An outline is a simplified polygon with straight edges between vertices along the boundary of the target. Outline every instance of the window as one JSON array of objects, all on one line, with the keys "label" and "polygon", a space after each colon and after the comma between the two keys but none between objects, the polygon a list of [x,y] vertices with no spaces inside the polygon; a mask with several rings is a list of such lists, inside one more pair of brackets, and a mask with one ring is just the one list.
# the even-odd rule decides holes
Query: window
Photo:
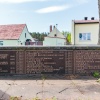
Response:
[{"label": "window", "polygon": [[79,40],[91,40],[91,33],[79,33]]},{"label": "window", "polygon": [[3,45],[3,41],[0,41],[0,45]]},{"label": "window", "polygon": [[91,35],[90,33],[87,33],[87,40],[88,40],[92,39],[91,38],[90,39]]},{"label": "window", "polygon": [[55,34],[54,36],[56,37],[58,35]]},{"label": "window", "polygon": [[25,39],[26,37],[26,32],[25,34]]}]

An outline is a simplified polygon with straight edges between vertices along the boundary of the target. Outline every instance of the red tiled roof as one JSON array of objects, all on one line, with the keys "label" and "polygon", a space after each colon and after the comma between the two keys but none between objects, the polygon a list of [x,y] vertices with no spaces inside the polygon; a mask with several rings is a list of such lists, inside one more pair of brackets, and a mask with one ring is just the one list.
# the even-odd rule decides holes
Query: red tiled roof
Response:
[{"label": "red tiled roof", "polygon": [[74,20],[75,23],[99,23],[99,20]]},{"label": "red tiled roof", "polygon": [[11,25],[0,25],[0,41],[1,39],[5,40],[14,39],[18,39],[20,36],[23,30],[26,25],[27,24],[13,24]]}]

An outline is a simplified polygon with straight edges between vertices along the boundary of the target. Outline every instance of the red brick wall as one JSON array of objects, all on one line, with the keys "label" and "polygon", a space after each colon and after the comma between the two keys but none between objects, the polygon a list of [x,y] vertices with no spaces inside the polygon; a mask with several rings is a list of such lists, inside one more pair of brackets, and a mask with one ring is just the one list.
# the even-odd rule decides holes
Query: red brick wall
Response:
[{"label": "red brick wall", "polygon": [[14,50],[16,49],[10,50],[0,50],[0,75],[1,73],[18,74],[42,74],[40,73],[45,74],[43,73],[48,74],[46,73],[51,74],[83,74],[85,75],[93,73],[95,71],[100,71],[100,50],[60,50],[62,49],[56,50],[52,50],[48,49],[48,50],[41,48],[37,49],[39,50],[34,50],[34,48],[28,49],[23,50],[23,47],[22,50]]}]

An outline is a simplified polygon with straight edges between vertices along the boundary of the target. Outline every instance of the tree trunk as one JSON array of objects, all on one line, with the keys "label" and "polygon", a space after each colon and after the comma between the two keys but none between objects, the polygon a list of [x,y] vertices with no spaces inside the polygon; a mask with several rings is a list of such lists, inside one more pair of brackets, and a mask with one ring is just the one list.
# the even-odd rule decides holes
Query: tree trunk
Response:
[{"label": "tree trunk", "polygon": [[[99,29],[98,40],[98,45],[100,45],[100,21],[99,23]],[[98,0],[98,4],[99,16],[99,22],[100,20],[100,0]]]}]

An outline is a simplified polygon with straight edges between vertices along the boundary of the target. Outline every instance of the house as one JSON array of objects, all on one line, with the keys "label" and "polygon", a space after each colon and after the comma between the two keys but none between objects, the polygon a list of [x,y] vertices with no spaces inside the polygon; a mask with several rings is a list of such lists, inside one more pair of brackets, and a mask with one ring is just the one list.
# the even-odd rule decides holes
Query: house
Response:
[{"label": "house", "polygon": [[54,26],[53,31],[52,29],[52,24],[50,27],[50,34],[46,37],[45,37],[43,42],[43,46],[62,46],[66,45],[66,39],[64,35]]},{"label": "house", "polygon": [[97,45],[98,44],[98,40],[99,26],[99,20],[95,20],[94,16],[93,18],[92,16],[91,20],[88,20],[87,16],[86,18],[85,16],[84,20],[72,20],[72,29],[71,40],[71,44],[74,45]]},{"label": "house", "polygon": [[14,46],[21,45],[25,45],[25,42],[28,41],[34,41],[34,40],[31,36],[28,31],[27,26],[26,24],[12,24],[10,25],[0,25],[0,45],[5,46]]}]

